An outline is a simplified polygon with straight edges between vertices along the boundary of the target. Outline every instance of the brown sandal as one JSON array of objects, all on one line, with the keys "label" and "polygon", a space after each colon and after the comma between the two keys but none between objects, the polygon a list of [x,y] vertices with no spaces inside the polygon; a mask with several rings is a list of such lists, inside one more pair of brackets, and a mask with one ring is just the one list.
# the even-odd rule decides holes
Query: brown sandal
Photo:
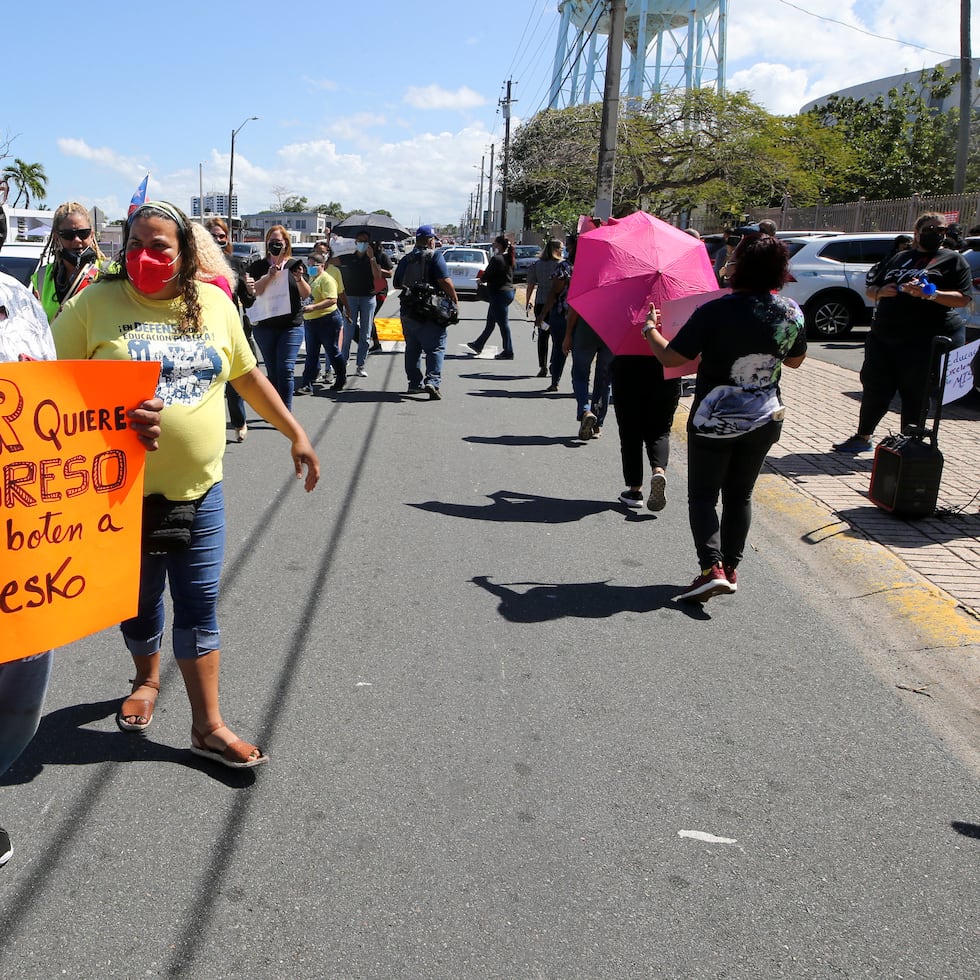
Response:
[{"label": "brown sandal", "polygon": [[[123,701],[116,716],[116,723],[121,730],[129,732],[142,732],[146,730],[152,721],[156,702],[156,696],[151,700],[131,696]],[[160,689],[159,681],[132,679],[132,693],[143,687],[147,687],[159,693]],[[133,723],[125,721],[125,717],[141,717],[146,719],[145,723]]]},{"label": "brown sandal", "polygon": [[251,768],[268,762],[268,757],[259,747],[238,739],[220,748],[207,745],[206,740],[218,730],[227,727],[223,722],[211,726],[203,733],[192,727],[192,739],[191,752],[201,757],[210,759],[233,769]]}]

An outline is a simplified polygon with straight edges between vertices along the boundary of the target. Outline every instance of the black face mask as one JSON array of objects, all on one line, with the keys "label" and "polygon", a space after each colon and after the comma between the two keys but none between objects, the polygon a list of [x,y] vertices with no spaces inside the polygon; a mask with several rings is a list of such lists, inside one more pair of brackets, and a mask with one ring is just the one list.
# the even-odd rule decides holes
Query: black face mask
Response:
[{"label": "black face mask", "polygon": [[82,255],[85,250],[81,248],[77,248],[73,249],[62,249],[62,257],[68,261],[72,265],[76,267],[78,266]]},{"label": "black face mask", "polygon": [[277,256],[281,254],[284,250],[284,244],[278,241],[274,241],[270,243],[268,248],[270,253]]},{"label": "black face mask", "polygon": [[737,246],[741,239],[736,236],[731,236],[726,239],[726,245],[733,247]]},{"label": "black face mask", "polygon": [[933,229],[926,229],[919,234],[919,244],[924,251],[929,252],[936,252],[940,247],[944,239],[944,233]]}]

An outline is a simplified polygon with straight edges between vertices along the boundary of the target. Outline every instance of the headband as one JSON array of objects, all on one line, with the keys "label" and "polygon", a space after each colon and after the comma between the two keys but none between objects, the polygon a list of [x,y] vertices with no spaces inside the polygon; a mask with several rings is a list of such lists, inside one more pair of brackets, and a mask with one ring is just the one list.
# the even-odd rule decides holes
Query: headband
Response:
[{"label": "headband", "polygon": [[186,234],[187,230],[185,219],[175,206],[165,201],[154,201],[145,203],[136,208],[128,218],[128,223],[131,227],[134,220],[147,214],[157,213],[162,214],[174,221],[181,230]]}]

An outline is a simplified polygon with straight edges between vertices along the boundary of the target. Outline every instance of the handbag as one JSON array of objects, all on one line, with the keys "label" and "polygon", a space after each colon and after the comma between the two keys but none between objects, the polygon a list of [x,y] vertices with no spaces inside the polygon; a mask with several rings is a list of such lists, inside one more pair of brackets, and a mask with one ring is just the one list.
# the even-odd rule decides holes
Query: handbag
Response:
[{"label": "handbag", "polygon": [[477,285],[476,294],[476,298],[478,301],[489,302],[489,287],[481,280]]},{"label": "handbag", "polygon": [[203,497],[188,501],[171,501],[160,494],[150,494],[143,498],[142,543],[143,550],[150,554],[166,554],[184,550],[190,545],[192,526]]}]

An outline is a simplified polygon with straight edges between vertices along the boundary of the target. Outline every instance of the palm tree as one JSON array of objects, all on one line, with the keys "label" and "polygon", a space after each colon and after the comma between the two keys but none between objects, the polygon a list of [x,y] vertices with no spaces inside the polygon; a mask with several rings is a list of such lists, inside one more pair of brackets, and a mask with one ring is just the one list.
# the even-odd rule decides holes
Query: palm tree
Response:
[{"label": "palm tree", "polygon": [[35,199],[43,201],[46,189],[47,177],[43,167],[40,163],[29,164],[19,158],[15,158],[13,166],[8,165],[3,169],[2,176],[17,186],[17,195],[11,207],[17,207],[23,195],[25,201],[25,207],[29,209],[32,194]]}]

